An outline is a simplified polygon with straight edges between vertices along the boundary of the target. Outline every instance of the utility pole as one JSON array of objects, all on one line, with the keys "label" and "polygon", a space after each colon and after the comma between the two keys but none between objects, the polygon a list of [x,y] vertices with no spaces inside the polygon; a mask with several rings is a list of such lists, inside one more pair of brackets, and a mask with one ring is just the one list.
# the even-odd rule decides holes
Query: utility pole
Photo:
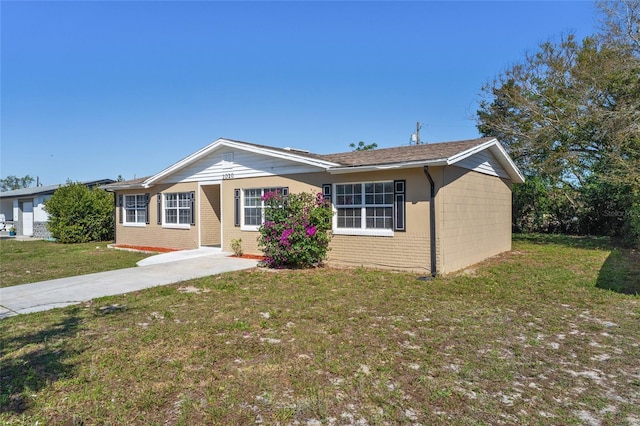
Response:
[{"label": "utility pole", "polygon": [[421,144],[420,137],[420,131],[422,127],[422,124],[418,121],[416,124],[416,132],[411,135],[411,143],[416,145],[420,145]]}]

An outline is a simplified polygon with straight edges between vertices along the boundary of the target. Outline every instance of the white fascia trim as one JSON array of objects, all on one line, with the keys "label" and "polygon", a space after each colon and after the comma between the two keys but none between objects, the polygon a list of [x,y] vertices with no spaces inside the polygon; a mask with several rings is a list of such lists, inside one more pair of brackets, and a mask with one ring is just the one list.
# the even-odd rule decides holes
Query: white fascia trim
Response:
[{"label": "white fascia trim", "polygon": [[525,178],[504,148],[497,140],[495,144],[489,148],[490,150],[501,164],[507,171],[510,174],[512,182],[517,183],[524,183]]},{"label": "white fascia trim", "polygon": [[371,171],[377,171],[401,169],[413,168],[427,166],[443,166],[448,165],[447,158],[439,159],[422,161],[408,162],[386,164],[362,166],[333,167],[326,170],[331,174],[340,174],[355,173]]},{"label": "white fascia trim", "polygon": [[469,157],[482,151],[499,142],[494,138],[484,143],[471,148],[465,151],[463,151],[448,158],[447,160],[447,164],[450,165]]}]

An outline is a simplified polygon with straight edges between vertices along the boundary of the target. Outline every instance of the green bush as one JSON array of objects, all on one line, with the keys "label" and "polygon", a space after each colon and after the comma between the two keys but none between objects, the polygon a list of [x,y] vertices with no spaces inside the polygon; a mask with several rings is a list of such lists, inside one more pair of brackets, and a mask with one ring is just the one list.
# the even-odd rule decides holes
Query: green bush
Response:
[{"label": "green bush", "polygon": [[540,176],[528,176],[524,183],[513,186],[512,224],[514,232],[553,233],[573,234],[578,232],[578,226],[577,217],[579,213],[579,207],[575,201],[579,196],[577,191],[559,182],[553,182],[548,178]]},{"label": "green bush", "polygon": [[240,257],[243,255],[242,243],[242,239],[240,238],[238,239],[232,239],[231,242],[231,246],[235,256]]},{"label": "green bush", "polygon": [[581,189],[581,199],[586,206],[580,218],[582,233],[587,234],[612,236],[617,238],[626,245],[640,247],[640,196],[632,185],[618,183],[602,180],[596,176],[588,177],[586,184]]},{"label": "green bush", "polygon": [[633,247],[640,248],[640,202],[633,204],[626,213],[625,221],[621,231],[623,242],[627,245]]},{"label": "green bush", "polygon": [[50,199],[45,202],[45,210],[49,215],[48,228],[54,238],[63,243],[76,243],[96,241],[108,241],[114,239],[114,201],[113,194],[97,188],[91,189],[80,183],[70,182],[56,190]]}]

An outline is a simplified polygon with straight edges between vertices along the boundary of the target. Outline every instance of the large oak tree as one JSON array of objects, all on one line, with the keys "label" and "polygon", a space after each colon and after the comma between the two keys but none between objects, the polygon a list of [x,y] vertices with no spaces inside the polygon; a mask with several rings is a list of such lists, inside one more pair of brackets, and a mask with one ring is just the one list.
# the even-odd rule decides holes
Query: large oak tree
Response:
[{"label": "large oak tree", "polygon": [[[506,147],[523,172],[533,178],[531,182],[539,191],[530,192],[530,188],[516,189],[516,206],[521,205],[520,193],[539,193],[541,182],[545,187],[542,196],[528,201],[539,205],[524,206],[543,216],[552,218],[556,226],[550,230],[591,232],[596,217],[600,233],[628,232],[628,227],[636,227],[635,242],[640,235],[640,39],[638,31],[640,12],[640,0],[598,4],[603,20],[602,32],[578,41],[571,33],[557,42],[545,42],[483,87],[483,97],[477,115],[478,128],[483,135],[497,137]],[[544,204],[564,206],[556,212],[537,208]],[[564,201],[560,203],[543,203],[542,197]],[[607,212],[609,220],[601,220]],[[523,211],[515,211],[515,217]]]}]

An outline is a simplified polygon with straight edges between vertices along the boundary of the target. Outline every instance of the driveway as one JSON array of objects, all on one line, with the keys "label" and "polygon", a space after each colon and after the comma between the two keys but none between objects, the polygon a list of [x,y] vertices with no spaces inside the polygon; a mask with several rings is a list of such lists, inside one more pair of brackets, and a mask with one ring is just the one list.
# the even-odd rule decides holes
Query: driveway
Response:
[{"label": "driveway", "polygon": [[100,297],[127,293],[153,287],[226,272],[247,269],[257,266],[256,260],[229,257],[227,253],[221,253],[219,249],[203,248],[196,250],[181,251],[152,256],[139,262],[137,267],[71,277],[8,287],[0,289],[0,319],[15,315],[52,309],[80,303]]}]

